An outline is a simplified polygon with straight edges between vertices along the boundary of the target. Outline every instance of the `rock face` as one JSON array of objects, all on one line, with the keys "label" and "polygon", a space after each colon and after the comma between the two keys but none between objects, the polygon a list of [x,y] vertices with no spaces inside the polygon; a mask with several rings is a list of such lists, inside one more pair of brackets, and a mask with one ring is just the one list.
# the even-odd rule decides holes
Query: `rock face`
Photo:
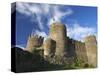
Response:
[{"label": "rock face", "polygon": [[88,63],[93,65],[95,68],[97,65],[97,46],[96,37],[94,36],[89,36],[85,38],[85,43],[87,55],[88,59]]},{"label": "rock face", "polygon": [[67,44],[66,39],[66,28],[63,24],[59,23],[52,23],[54,24],[50,25],[50,30],[49,34],[51,39],[53,39],[56,43],[56,48],[55,55],[57,56],[61,56],[62,58],[65,54],[66,55],[67,50],[66,52],[67,49],[66,42]]}]

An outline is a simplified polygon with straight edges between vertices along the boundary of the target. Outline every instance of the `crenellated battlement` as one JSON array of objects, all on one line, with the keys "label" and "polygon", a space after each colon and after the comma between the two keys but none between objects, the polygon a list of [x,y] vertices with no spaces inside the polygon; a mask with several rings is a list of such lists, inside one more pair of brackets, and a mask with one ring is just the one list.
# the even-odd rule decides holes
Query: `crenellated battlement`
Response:
[{"label": "crenellated battlement", "polygon": [[27,50],[30,52],[34,52],[32,51],[37,47],[39,47],[43,45],[43,39],[45,39],[41,36],[35,35],[30,35],[28,38],[26,49]]}]

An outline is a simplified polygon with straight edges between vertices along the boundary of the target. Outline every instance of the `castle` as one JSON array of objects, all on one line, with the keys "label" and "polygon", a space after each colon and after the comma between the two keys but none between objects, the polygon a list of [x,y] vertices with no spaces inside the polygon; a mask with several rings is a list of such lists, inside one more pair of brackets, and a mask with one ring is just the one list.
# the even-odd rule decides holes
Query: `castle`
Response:
[{"label": "castle", "polygon": [[77,58],[84,63],[87,63],[94,66],[95,68],[97,65],[97,58],[96,60],[97,56],[96,57],[97,53],[97,46],[96,37],[91,35],[92,36],[88,36],[84,38],[84,42],[79,41],[72,39],[71,40],[68,36],[67,38],[67,32],[66,32],[67,30],[65,26],[66,25],[64,25],[61,23],[54,23],[50,25],[49,34],[49,35],[44,41],[44,38],[40,36],[36,35],[30,35],[28,38],[26,49],[28,51],[31,53],[37,48],[41,48],[41,49],[43,52],[42,56],[46,59],[46,57],[48,61],[53,60],[53,62],[57,61],[53,59],[61,57],[60,58],[59,60],[61,61],[58,63],[70,63],[76,60],[74,59]]}]

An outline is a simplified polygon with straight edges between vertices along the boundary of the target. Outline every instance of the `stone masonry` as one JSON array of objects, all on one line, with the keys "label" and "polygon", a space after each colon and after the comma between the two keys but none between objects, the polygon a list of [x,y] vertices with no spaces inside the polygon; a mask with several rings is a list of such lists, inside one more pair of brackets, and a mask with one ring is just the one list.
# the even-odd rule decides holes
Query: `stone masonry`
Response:
[{"label": "stone masonry", "polygon": [[26,50],[32,53],[35,48],[38,47],[42,47],[44,51],[43,54],[44,52],[44,58],[45,56],[47,57],[51,57],[53,60],[55,57],[59,57],[63,58],[60,60],[63,61],[61,60],[65,58],[66,59],[67,59],[68,62],[74,62],[74,58],[77,58],[84,63],[87,63],[94,66],[95,68],[97,64],[97,44],[96,37],[91,35],[86,37],[84,41],[84,42],[79,41],[72,39],[71,40],[68,36],[67,38],[67,28],[61,23],[52,23],[54,24],[50,25],[49,33],[48,38],[46,38],[43,42],[43,38],[38,36],[31,35],[29,36],[26,48]]}]

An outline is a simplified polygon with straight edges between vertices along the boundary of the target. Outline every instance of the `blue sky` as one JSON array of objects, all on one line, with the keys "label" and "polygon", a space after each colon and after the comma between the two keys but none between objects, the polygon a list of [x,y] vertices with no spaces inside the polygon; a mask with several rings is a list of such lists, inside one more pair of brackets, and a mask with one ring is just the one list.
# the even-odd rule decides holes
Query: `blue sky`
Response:
[{"label": "blue sky", "polygon": [[97,37],[97,8],[95,7],[78,6],[61,5],[51,4],[47,4],[31,3],[27,3],[19,2],[17,3],[16,4],[16,45],[19,45],[25,47],[27,42],[28,37],[31,33],[36,34],[38,34],[44,37],[47,37],[48,35],[50,23],[51,25],[54,21],[53,20],[54,17],[55,21],[56,22],[60,22],[64,24],[67,28],[67,36],[76,40],[80,40],[85,39],[83,38],[89,35],[96,35]]}]

